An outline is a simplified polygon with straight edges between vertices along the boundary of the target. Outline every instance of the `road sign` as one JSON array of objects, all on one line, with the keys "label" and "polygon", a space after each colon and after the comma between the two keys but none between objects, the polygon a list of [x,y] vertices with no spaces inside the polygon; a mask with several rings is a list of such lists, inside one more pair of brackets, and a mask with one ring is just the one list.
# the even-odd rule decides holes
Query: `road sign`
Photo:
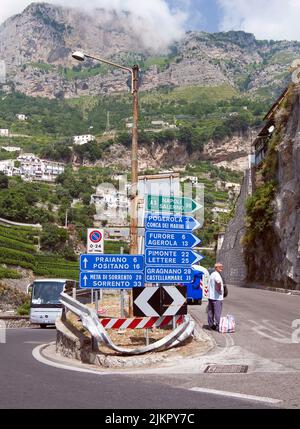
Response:
[{"label": "road sign", "polygon": [[184,197],[167,196],[159,195],[147,195],[145,203],[146,211],[154,212],[159,213],[163,212],[170,213],[192,213],[201,208],[202,206],[195,201],[190,198]]},{"label": "road sign", "polygon": [[192,268],[183,267],[175,266],[166,267],[158,266],[146,266],[145,271],[145,279],[146,283],[179,283],[183,284],[192,282],[194,277],[194,273]]},{"label": "road sign", "polygon": [[182,286],[165,286],[161,288],[162,302],[163,311],[162,316],[173,316],[187,314],[187,291],[186,287]]},{"label": "road sign", "polygon": [[135,317],[144,317],[173,316],[187,314],[186,295],[186,288],[181,286],[167,286],[163,287],[150,287],[134,289],[133,292],[133,313]]},{"label": "road sign", "polygon": [[145,252],[145,263],[148,265],[180,265],[191,265],[195,264],[203,259],[203,256],[194,252],[191,250],[166,249],[151,249],[147,248]]},{"label": "road sign", "polygon": [[201,224],[197,220],[192,217],[188,216],[182,216],[173,214],[159,214],[147,213],[145,219],[145,226],[146,230],[158,230],[181,231],[193,231],[199,228]]},{"label": "road sign", "polygon": [[144,265],[144,255],[135,255],[113,254],[104,254],[100,255],[92,254],[80,254],[80,271],[109,271],[116,272],[114,271],[124,272],[133,271],[138,272],[138,271],[142,272]]},{"label": "road sign", "polygon": [[100,229],[88,228],[87,233],[87,253],[104,253],[104,233],[103,229]]},{"label": "road sign", "polygon": [[184,248],[192,248],[201,243],[201,240],[196,237],[190,233],[184,233],[156,231],[147,231],[145,235],[145,244],[146,248],[152,247],[157,248],[177,248],[175,249]]},{"label": "road sign", "polygon": [[82,271],[80,274],[80,280],[79,287],[87,289],[109,289],[126,289],[140,287],[144,287],[144,274],[140,272],[88,272]]}]

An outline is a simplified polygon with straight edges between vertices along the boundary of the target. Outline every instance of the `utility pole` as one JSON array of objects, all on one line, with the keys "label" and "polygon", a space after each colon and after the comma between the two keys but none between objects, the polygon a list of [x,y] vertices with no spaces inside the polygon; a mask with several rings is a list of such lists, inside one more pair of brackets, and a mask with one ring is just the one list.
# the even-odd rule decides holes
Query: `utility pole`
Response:
[{"label": "utility pole", "polygon": [[132,83],[133,107],[133,123],[132,136],[131,159],[131,205],[130,228],[130,254],[138,254],[138,74],[139,68],[136,64],[133,68]]},{"label": "utility pole", "polygon": [[[83,52],[77,51],[72,54],[73,58],[79,61],[83,61],[87,58],[93,59],[129,72],[131,76],[131,87],[133,99],[133,123],[132,136],[131,159],[131,192],[130,197],[131,201],[130,214],[130,254],[138,254],[138,88],[139,66],[137,65],[130,67],[123,66],[102,58],[100,58]],[[132,316],[132,292],[129,295],[129,315]]]}]

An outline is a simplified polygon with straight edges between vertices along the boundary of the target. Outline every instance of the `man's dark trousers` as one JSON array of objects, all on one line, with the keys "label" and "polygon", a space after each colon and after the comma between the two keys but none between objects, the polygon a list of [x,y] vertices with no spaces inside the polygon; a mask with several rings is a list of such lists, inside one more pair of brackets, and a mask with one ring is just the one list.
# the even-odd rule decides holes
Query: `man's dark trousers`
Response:
[{"label": "man's dark trousers", "polygon": [[222,307],[223,301],[221,300],[215,300],[209,299],[208,302],[208,324],[211,329],[214,325],[215,325],[217,329],[219,328],[221,315],[222,311]]}]

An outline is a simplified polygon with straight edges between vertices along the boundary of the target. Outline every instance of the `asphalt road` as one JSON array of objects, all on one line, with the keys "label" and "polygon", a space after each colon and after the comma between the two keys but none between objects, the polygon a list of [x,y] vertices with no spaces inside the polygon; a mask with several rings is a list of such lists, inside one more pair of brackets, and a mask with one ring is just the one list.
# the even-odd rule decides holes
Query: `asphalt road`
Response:
[{"label": "asphalt road", "polygon": [[[187,371],[180,368],[174,373],[161,372],[156,374],[135,374],[130,375],[81,373],[49,366],[35,360],[32,355],[32,350],[40,344],[55,340],[55,329],[15,329],[7,330],[7,344],[0,344],[0,408],[63,408],[80,409],[95,408],[108,410],[115,409],[176,409],[271,408],[275,405],[262,402],[195,391],[190,389],[213,389],[247,395],[251,395],[282,400],[276,407],[285,408],[300,408],[300,337],[292,326],[293,321],[300,318],[300,297],[285,295],[267,291],[239,288],[231,288],[224,303],[223,314],[234,314],[238,327],[234,334],[223,334],[207,331],[215,343],[214,349],[206,355],[199,358],[193,367]],[[247,374],[204,374],[205,367],[210,364],[225,365],[248,365]],[[200,327],[206,324],[205,303],[201,306],[190,306],[190,311]],[[297,343],[292,341],[299,339]]]},{"label": "asphalt road", "polygon": [[[55,336],[55,329],[42,330],[36,329],[12,329],[7,331],[7,344],[0,344],[0,384],[0,408],[43,409],[85,409],[89,408],[110,409],[173,409],[250,408],[254,409],[258,407],[256,402],[218,396],[195,392],[165,383],[162,379],[154,379],[150,376],[96,375],[55,368],[41,363],[33,358],[32,351],[37,345],[54,340]],[[259,404],[259,408],[269,408],[263,404]]]}]

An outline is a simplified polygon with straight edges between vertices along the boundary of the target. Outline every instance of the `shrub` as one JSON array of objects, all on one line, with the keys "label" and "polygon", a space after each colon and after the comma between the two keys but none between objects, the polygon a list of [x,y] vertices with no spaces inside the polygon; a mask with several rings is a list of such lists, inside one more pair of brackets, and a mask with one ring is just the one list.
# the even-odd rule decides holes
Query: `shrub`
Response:
[{"label": "shrub", "polygon": [[29,315],[30,313],[30,300],[28,297],[28,299],[24,304],[20,305],[17,309],[17,314],[21,316],[25,315]]},{"label": "shrub", "polygon": [[246,224],[247,228],[245,236],[243,241],[245,245],[250,244],[254,241],[256,236],[260,235],[264,232],[268,230],[272,225],[274,214],[274,208],[272,204],[276,190],[276,185],[273,181],[260,186],[253,195],[247,199],[246,204]]}]

